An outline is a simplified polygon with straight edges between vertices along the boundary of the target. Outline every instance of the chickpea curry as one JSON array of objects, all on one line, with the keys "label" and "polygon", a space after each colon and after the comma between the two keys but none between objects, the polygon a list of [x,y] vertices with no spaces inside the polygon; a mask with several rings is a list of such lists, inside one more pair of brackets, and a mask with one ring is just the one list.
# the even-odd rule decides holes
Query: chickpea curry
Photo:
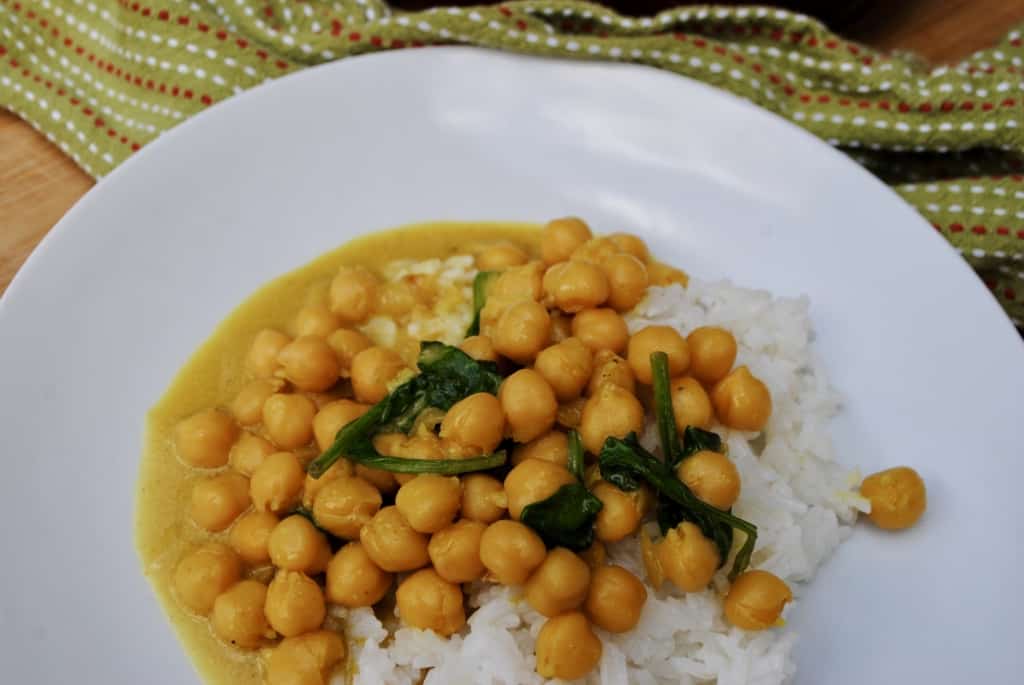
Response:
[{"label": "chickpea curry", "polygon": [[[722,603],[725,620],[745,630],[776,626],[793,592],[779,577],[748,566],[757,543],[757,526],[731,513],[741,491],[741,476],[715,427],[757,433],[772,418],[772,392],[744,365],[736,365],[738,344],[731,331],[710,325],[683,334],[670,326],[650,325],[631,332],[624,317],[654,287],[687,286],[687,274],[653,259],[641,238],[625,233],[596,237],[581,219],[565,218],[534,226],[444,224],[398,230],[366,237],[264,287],[227,319],[182,371],[151,415],[138,495],[137,542],[146,572],[203,677],[210,682],[316,685],[355,672],[337,608],[373,607],[397,615],[403,625],[451,637],[467,625],[466,584],[493,583],[520,587],[524,601],[547,619],[536,638],[536,671],[545,678],[577,679],[590,673],[601,659],[602,643],[594,628],[620,634],[636,627],[649,593],[668,583],[685,592],[703,591],[722,568],[732,581]],[[867,478],[860,492],[872,502],[871,520],[886,530],[910,527],[926,509],[925,486],[914,470],[902,466]],[[646,578],[606,561],[605,545],[638,536]]]}]

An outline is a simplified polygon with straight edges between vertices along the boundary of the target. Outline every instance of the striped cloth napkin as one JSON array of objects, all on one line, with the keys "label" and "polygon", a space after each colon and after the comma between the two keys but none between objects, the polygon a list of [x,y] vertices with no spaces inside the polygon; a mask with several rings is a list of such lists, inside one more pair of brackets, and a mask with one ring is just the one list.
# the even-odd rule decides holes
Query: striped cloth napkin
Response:
[{"label": "striped cloth napkin", "polygon": [[624,61],[651,65],[725,88],[783,116],[842,149],[890,184],[946,237],[975,268],[1018,326],[1024,325],[1024,78],[1022,34],[1013,30],[997,45],[951,67],[929,68],[910,55],[884,55],[836,36],[816,20],[788,11],[763,7],[686,6],[645,18],[628,18],[596,5],[572,0],[530,0],[473,8],[447,7],[412,13],[398,13],[376,0],[0,0],[0,104],[31,123],[94,177],[101,177],[152,139],[194,113],[246,89],[313,64],[368,52],[443,44],[465,44],[567,58]]}]

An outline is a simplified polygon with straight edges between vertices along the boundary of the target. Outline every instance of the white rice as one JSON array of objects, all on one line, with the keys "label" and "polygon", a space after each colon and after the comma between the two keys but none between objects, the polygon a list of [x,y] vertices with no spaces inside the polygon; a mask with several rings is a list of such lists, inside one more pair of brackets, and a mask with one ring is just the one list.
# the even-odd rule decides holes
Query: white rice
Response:
[{"label": "white rice", "polygon": [[[740,344],[737,364],[745,364],[771,388],[774,411],[763,437],[717,426],[742,477],[742,492],[734,513],[757,524],[760,536],[751,567],[769,570],[788,582],[799,599],[801,586],[849,535],[858,510],[868,510],[867,502],[855,493],[861,477],[835,463],[828,427],[841,405],[813,351],[808,298],[774,298],[766,292],[742,289],[725,282],[708,283],[693,279],[687,287],[651,288],[648,296],[627,318],[631,331],[653,323],[672,325],[685,335],[696,326],[718,324],[732,331]],[[797,636],[785,627],[754,633],[729,627],[723,619],[721,596],[728,586],[724,569],[706,592],[681,594],[666,582],[661,592],[651,589],[637,628],[619,636],[599,632],[604,648],[599,668],[583,681],[589,685],[688,685],[698,683],[773,685],[786,682],[796,670],[792,655]],[[519,589],[480,583],[469,588],[469,605],[473,611],[463,632],[446,640],[431,632],[403,627],[391,632],[369,609],[335,612],[346,623],[354,685],[539,685],[546,681],[535,673],[534,641],[545,619],[523,601]],[[609,560],[645,577],[637,540],[630,540],[608,547]],[[647,431],[644,442],[656,442],[654,431]]]}]

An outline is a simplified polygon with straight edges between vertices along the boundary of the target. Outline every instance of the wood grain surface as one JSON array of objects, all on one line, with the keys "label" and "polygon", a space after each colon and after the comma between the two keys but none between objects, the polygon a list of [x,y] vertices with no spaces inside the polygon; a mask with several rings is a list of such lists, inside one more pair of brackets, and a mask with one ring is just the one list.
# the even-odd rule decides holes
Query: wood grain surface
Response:
[{"label": "wood grain surface", "polygon": [[[29,126],[7,112],[0,111],[0,294],[4,291],[17,270],[45,234],[92,185],[92,180],[67,157]],[[857,23],[844,29],[843,34],[885,50],[911,50],[936,63],[955,62],[976,50],[990,46],[1017,23],[1024,22],[1024,0],[905,0],[898,2],[883,2],[876,5],[879,9]]]}]

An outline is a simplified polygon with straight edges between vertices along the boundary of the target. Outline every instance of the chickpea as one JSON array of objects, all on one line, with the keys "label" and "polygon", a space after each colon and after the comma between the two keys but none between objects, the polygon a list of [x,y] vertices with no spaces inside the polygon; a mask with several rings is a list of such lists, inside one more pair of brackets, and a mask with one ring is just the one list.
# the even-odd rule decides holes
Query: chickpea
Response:
[{"label": "chickpea", "polygon": [[434,534],[428,545],[428,554],[437,573],[445,580],[452,583],[465,583],[475,581],[482,577],[485,569],[480,558],[480,543],[487,526],[482,522],[463,519]]},{"label": "chickpea", "polygon": [[644,425],[644,410],[638,399],[630,392],[616,385],[606,383],[600,386],[584,405],[579,427],[580,436],[584,446],[591,454],[598,455],[608,437],[623,438],[631,432],[641,433]]},{"label": "chickpea", "polygon": [[581,421],[583,408],[586,402],[586,398],[582,397],[560,405],[556,417],[556,423],[562,428],[571,430],[578,429]]},{"label": "chickpea", "polygon": [[415,289],[405,282],[385,282],[380,289],[377,308],[380,314],[394,318],[398,318],[407,314],[420,303]]},{"label": "chickpea", "polygon": [[600,237],[589,240],[574,251],[570,259],[586,261],[596,264],[601,264],[613,256],[621,253],[617,246],[607,237]]},{"label": "chickpea", "polygon": [[608,277],[601,267],[588,261],[573,259],[551,266],[544,275],[543,284],[545,293],[551,303],[563,312],[574,313],[600,306],[608,299],[610,292]]},{"label": "chickpea", "polygon": [[648,283],[648,274],[643,262],[630,254],[618,254],[610,257],[601,264],[609,284],[609,291],[608,304],[612,309],[622,312],[630,310],[638,304],[646,294]]},{"label": "chickpea", "polygon": [[500,271],[513,266],[523,265],[529,261],[529,257],[523,249],[511,243],[500,243],[487,247],[476,256],[476,268],[482,271]]},{"label": "chickpea", "polygon": [[301,572],[281,570],[276,573],[267,590],[264,612],[271,627],[285,637],[292,637],[318,629],[323,622],[326,615],[326,608],[323,592],[316,582]]},{"label": "chickpea", "polygon": [[635,235],[627,233],[615,233],[604,236],[621,252],[630,255],[644,263],[649,259],[649,251],[645,243],[642,239]]},{"label": "chickpea", "polygon": [[329,483],[341,478],[353,477],[355,472],[353,464],[343,457],[330,466],[319,478],[315,478],[307,473],[302,490],[302,505],[308,509],[313,510],[315,500],[320,491]]},{"label": "chickpea", "polygon": [[567,402],[579,396],[591,377],[593,370],[592,352],[578,338],[569,338],[541,351],[537,356],[534,366],[535,370],[541,374],[553,389],[559,402]]},{"label": "chickpea", "polygon": [[554,391],[541,374],[531,369],[521,369],[505,379],[500,388],[498,397],[503,409],[512,438],[517,442],[523,443],[528,442],[549,431],[554,424],[558,409],[558,404]]},{"label": "chickpea", "polygon": [[575,680],[583,677],[592,671],[600,661],[602,653],[602,644],[591,628],[585,616],[581,612],[575,611],[548,619],[538,634],[536,642],[536,667],[538,674],[545,678],[559,678],[565,680]]},{"label": "chickpea", "polygon": [[658,556],[658,551],[657,544],[650,537],[644,527],[641,527],[639,535],[640,539],[641,558],[643,563],[648,583],[656,589],[660,589],[664,582],[665,577]]},{"label": "chickpea", "polygon": [[756,631],[772,627],[778,623],[785,605],[793,599],[792,592],[785,582],[773,574],[762,570],[750,570],[740,575],[733,583],[724,601],[724,613],[729,623],[742,629]]},{"label": "chickpea", "polygon": [[190,508],[190,516],[196,524],[207,531],[218,532],[227,529],[241,513],[250,506],[249,487],[249,480],[240,474],[228,471],[199,481],[193,486]]},{"label": "chickpea", "polygon": [[323,392],[335,384],[339,377],[340,364],[333,350],[322,337],[311,336],[303,336],[293,340],[278,353],[278,361],[282,368],[285,377],[298,389],[309,392]]},{"label": "chickpea", "polygon": [[263,329],[256,334],[251,345],[246,358],[246,366],[250,372],[258,378],[271,378],[279,368],[277,357],[279,353],[291,340],[287,335],[273,329]]},{"label": "chickpea", "polygon": [[704,536],[699,527],[690,522],[684,522],[668,532],[655,547],[655,552],[659,565],[664,576],[685,592],[697,592],[707,587],[719,565],[720,560],[718,551],[713,542]]},{"label": "chickpea", "polygon": [[263,438],[244,431],[229,452],[229,463],[233,469],[250,478],[259,465],[271,454],[278,450],[270,442]]},{"label": "chickpea", "polygon": [[390,588],[393,581],[393,575],[379,568],[371,559],[360,542],[350,542],[340,549],[329,562],[326,573],[326,595],[329,602],[351,608],[373,606],[382,599]]},{"label": "chickpea", "polygon": [[526,582],[531,573],[543,562],[546,556],[546,550],[543,541],[532,529],[518,522],[504,519],[490,524],[481,537],[480,546],[480,558],[493,580],[505,585],[520,585]]},{"label": "chickpea", "polygon": [[658,351],[665,352],[668,358],[668,371],[670,377],[681,376],[689,366],[689,351],[686,341],[675,329],[668,326],[655,325],[646,327],[633,335],[628,343],[627,358],[637,380],[651,386],[653,379],[650,358],[652,353]]},{"label": "chickpea", "polygon": [[768,387],[759,379],[752,375],[746,366],[739,366],[713,387],[710,396],[716,414],[721,422],[731,428],[748,431],[760,431],[765,427],[772,411],[772,398]]},{"label": "chickpea", "polygon": [[494,282],[488,294],[488,300],[495,299],[499,304],[503,302],[508,303],[524,299],[539,301],[543,294],[542,282],[544,269],[540,262],[531,262],[521,266],[510,268],[503,272]]},{"label": "chickpea", "polygon": [[594,624],[611,633],[623,633],[633,629],[639,621],[648,594],[643,583],[633,574],[616,564],[598,568],[593,573],[588,594],[584,606],[585,613]]},{"label": "chickpea", "polygon": [[532,607],[544,616],[551,617],[579,608],[586,598],[591,578],[590,569],[586,563],[570,550],[563,548],[556,548],[551,550],[541,564],[527,580],[524,590],[525,598]]},{"label": "chickpea", "polygon": [[688,284],[688,275],[683,271],[659,262],[653,261],[647,264],[650,285],[665,287],[676,284],[683,286],[685,288]]},{"label": "chickpea", "polygon": [[333,535],[348,540],[355,540],[359,538],[361,529],[380,511],[382,503],[381,493],[372,484],[360,477],[341,477],[326,484],[314,498],[313,514],[318,524]]},{"label": "chickpea", "polygon": [[435,570],[429,568],[418,571],[407,578],[400,584],[396,593],[397,610],[404,623],[410,626],[426,630],[431,630],[446,638],[462,628],[466,621],[462,593],[460,587],[443,579]]},{"label": "chickpea", "polygon": [[628,328],[623,318],[615,311],[609,308],[597,308],[580,311],[572,320],[572,335],[580,340],[583,344],[594,352],[608,351],[619,354],[625,350],[629,339]]},{"label": "chickpea", "polygon": [[173,580],[174,590],[179,601],[189,610],[200,615],[206,615],[212,610],[216,597],[236,583],[241,576],[241,566],[237,555],[227,546],[218,542],[212,542],[199,547],[182,558],[176,567]]},{"label": "chickpea", "polygon": [[293,515],[282,520],[273,530],[268,541],[268,550],[272,564],[282,569],[313,574],[323,571],[331,555],[327,539],[308,519],[300,515]]},{"label": "chickpea", "polygon": [[267,685],[327,685],[332,670],[346,655],[345,643],[342,637],[332,631],[321,630],[284,639],[271,652],[266,663],[266,677]]},{"label": "chickpea", "polygon": [[513,450],[511,458],[511,465],[516,466],[527,459],[538,459],[554,463],[566,468],[568,463],[568,438],[565,432],[554,430],[526,444],[517,445]]},{"label": "chickpea", "polygon": [[399,488],[395,501],[397,509],[412,528],[421,533],[434,533],[450,525],[457,515],[461,501],[461,487],[458,477],[448,477],[430,473],[419,475]]},{"label": "chickpea", "polygon": [[346,425],[365,414],[371,406],[344,399],[340,399],[327,404],[318,411],[313,420],[313,430],[317,445],[321,451],[325,451],[333,444],[338,432]]},{"label": "chickpea", "polygon": [[288,510],[299,501],[305,477],[305,472],[294,454],[287,452],[277,452],[268,456],[253,474],[249,487],[254,507],[257,511],[279,513]]},{"label": "chickpea", "polygon": [[670,395],[674,421],[679,431],[683,431],[688,425],[706,429],[710,427],[714,418],[714,414],[710,398],[701,383],[692,377],[682,377],[671,380],[670,385]]},{"label": "chickpea", "polygon": [[271,634],[264,612],[264,606],[267,596],[267,586],[253,580],[242,580],[220,595],[215,600],[210,620],[214,633],[227,642],[239,648],[256,648]]},{"label": "chickpea", "polygon": [[416,531],[405,519],[396,506],[388,506],[380,510],[360,531],[360,540],[366,552],[376,565],[386,571],[393,572],[413,571],[429,564],[428,543],[427,537]]},{"label": "chickpea", "polygon": [[547,342],[550,336],[551,324],[549,314],[543,305],[530,300],[523,300],[509,306],[501,315],[491,335],[495,350],[500,354],[519,363],[526,363],[532,360]]},{"label": "chickpea", "polygon": [[383,494],[391,494],[397,491],[399,485],[395,478],[396,474],[386,470],[363,466],[364,465],[356,465],[355,470],[356,476],[362,478],[374,486]]},{"label": "chickpea", "polygon": [[499,356],[491,340],[488,336],[479,335],[466,338],[460,345],[460,349],[475,360],[479,361],[498,362]]},{"label": "chickpea", "polygon": [[687,337],[687,342],[690,353],[690,373],[699,381],[706,384],[715,384],[728,374],[737,356],[737,343],[732,333],[720,327],[704,326],[694,329]]},{"label": "chickpea", "polygon": [[549,312],[551,320],[551,334],[549,338],[549,344],[557,344],[572,336],[572,317],[556,310]]},{"label": "chickpea", "polygon": [[881,471],[865,478],[859,492],[871,502],[870,520],[879,527],[886,530],[896,530],[908,528],[916,523],[926,510],[927,498],[925,485],[921,477],[914,469],[903,466]]},{"label": "chickpea", "polygon": [[639,526],[644,513],[639,506],[635,498],[628,493],[605,481],[599,481],[591,489],[592,493],[601,501],[603,506],[595,521],[595,534],[598,540],[606,542],[615,542],[621,540],[634,533]]},{"label": "chickpea", "polygon": [[502,483],[495,478],[485,474],[475,473],[467,475],[462,478],[462,495],[461,510],[463,518],[484,523],[491,523],[503,517],[506,510],[508,501]]},{"label": "chickpea", "polygon": [[293,328],[296,336],[314,336],[325,339],[342,325],[342,320],[326,306],[321,304],[313,304],[301,308],[296,316]]},{"label": "chickpea", "polygon": [[541,255],[544,263],[548,265],[568,260],[575,250],[592,238],[592,232],[588,225],[581,219],[574,217],[566,217],[549,221],[542,231],[541,240]]},{"label": "chickpea", "polygon": [[275,393],[280,391],[284,385],[284,381],[276,378],[265,378],[252,381],[240,390],[231,404],[231,412],[235,419],[240,425],[247,426],[256,425],[262,421],[262,407],[266,400]]},{"label": "chickpea", "polygon": [[269,512],[253,511],[243,516],[232,526],[229,536],[229,541],[231,546],[242,560],[252,565],[258,565],[268,563],[271,557],[268,547],[271,534],[279,522],[278,517]]},{"label": "chickpea", "polygon": [[589,382],[587,391],[591,395],[596,394],[602,385],[609,384],[619,386],[631,394],[635,394],[636,386],[635,377],[631,367],[627,361],[615,353],[609,350],[599,350],[594,356],[594,371]]},{"label": "chickpea", "polygon": [[389,348],[379,347],[370,347],[357,354],[352,360],[351,375],[353,390],[357,400],[364,403],[373,404],[383,399],[388,394],[388,383],[394,379],[400,372],[407,368],[405,363],[397,353]]},{"label": "chickpea", "polygon": [[347,323],[360,323],[372,315],[377,305],[379,280],[376,275],[363,266],[342,266],[330,284],[329,292],[330,310]]},{"label": "chickpea", "polygon": [[369,338],[359,331],[344,328],[340,328],[329,335],[326,339],[328,345],[332,348],[339,362],[339,375],[344,378],[349,377],[353,359],[360,352],[371,347],[373,343]]},{"label": "chickpea", "polygon": [[477,454],[491,454],[502,440],[505,424],[505,419],[501,404],[496,396],[489,393],[481,392],[469,396],[455,403],[445,415],[440,428],[440,437],[470,448]]},{"label": "chickpea", "polygon": [[312,422],[316,412],[316,406],[310,399],[302,395],[277,393],[268,398],[263,407],[263,423],[271,440],[282,449],[295,449],[308,444],[313,438]]},{"label": "chickpea", "polygon": [[739,472],[731,460],[723,454],[708,450],[702,450],[681,461],[676,470],[677,477],[701,500],[719,509],[729,510],[738,498],[741,490],[741,481]]},{"label": "chickpea", "polygon": [[526,459],[512,469],[505,478],[504,486],[508,499],[510,517],[518,520],[523,509],[528,505],[548,498],[564,485],[575,482],[575,477],[564,467],[554,463],[537,459]]},{"label": "chickpea", "polygon": [[186,465],[196,468],[219,468],[228,462],[229,452],[238,435],[239,429],[230,416],[218,409],[208,409],[199,412],[179,422],[174,429],[174,441],[178,455]]},{"label": "chickpea", "polygon": [[607,554],[605,545],[599,540],[595,539],[587,549],[579,553],[580,558],[589,566],[592,572],[605,565]]}]

